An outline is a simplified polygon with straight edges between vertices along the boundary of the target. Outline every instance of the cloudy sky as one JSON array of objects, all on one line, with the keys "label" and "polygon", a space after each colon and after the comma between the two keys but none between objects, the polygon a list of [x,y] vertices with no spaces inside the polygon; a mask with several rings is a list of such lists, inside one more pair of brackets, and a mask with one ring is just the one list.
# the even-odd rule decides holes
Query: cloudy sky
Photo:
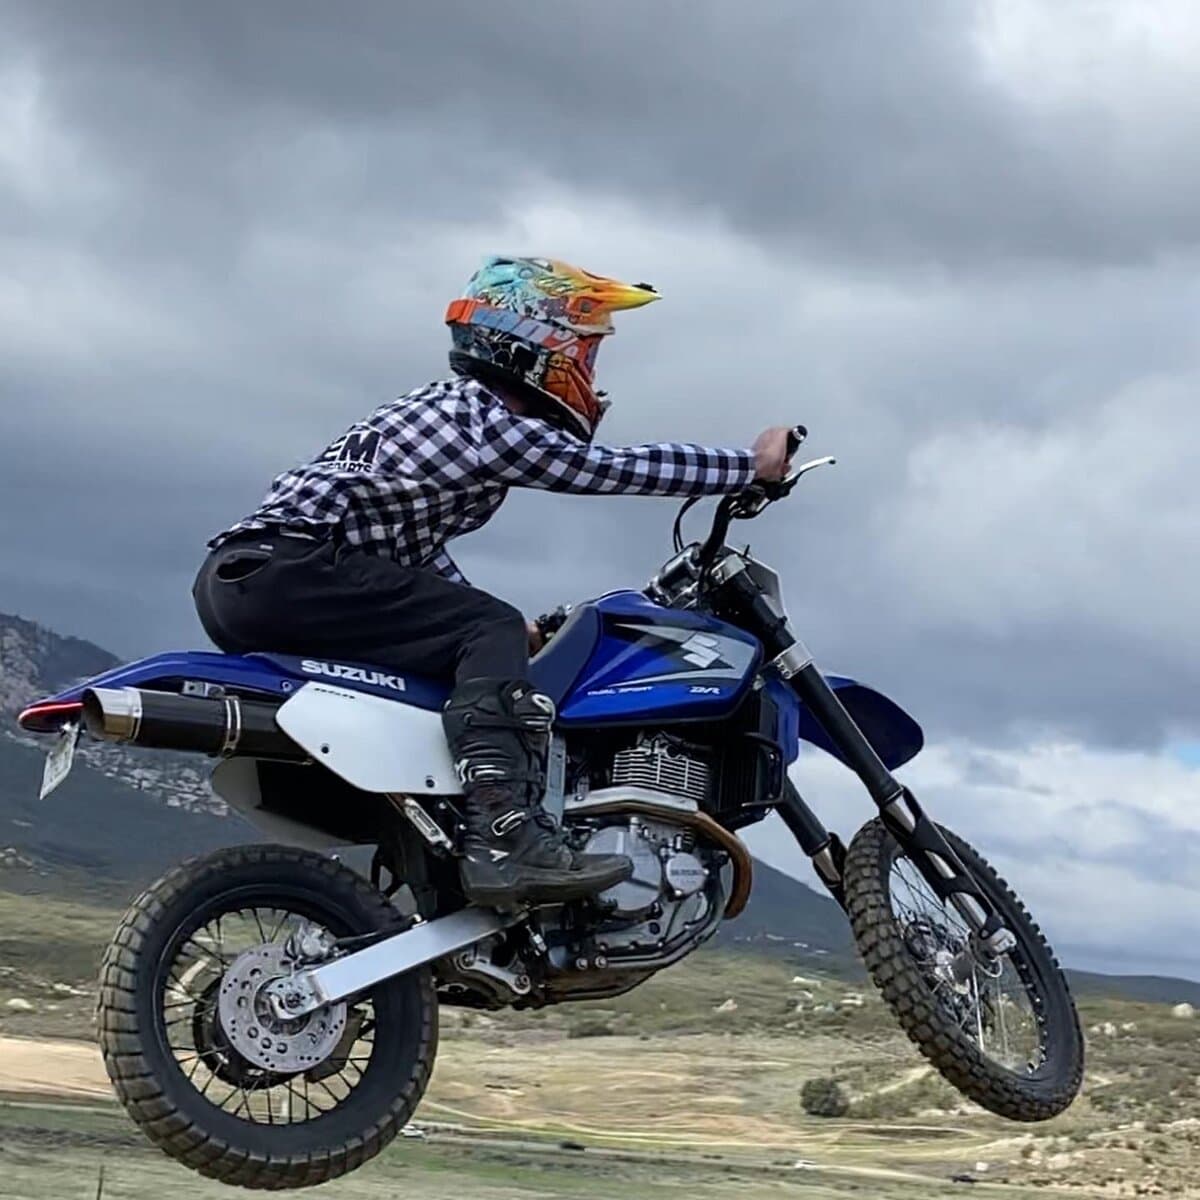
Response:
[{"label": "cloudy sky", "polygon": [[[599,364],[616,406],[604,429],[609,442],[677,437],[745,445],[764,424],[804,420],[812,452],[840,458],[753,530],[756,549],[783,570],[794,620],[822,662],[880,685],[923,720],[931,746],[905,775],[938,815],[986,848],[1075,964],[1200,975],[1200,675],[1197,463],[1200,263],[1200,10],[1187,0],[1005,2],[730,0],[379,3],[0,0],[0,605],[131,655],[202,641],[187,592],[207,536],[250,510],[275,472],[314,451],[375,404],[444,372],[443,308],[485,251],[547,253],[660,287],[664,302],[625,317]],[[523,494],[454,551],[471,578],[533,611],[647,578],[668,549],[669,503]],[[845,772],[814,755],[797,773],[813,804],[848,833],[867,809]],[[758,837],[755,848],[785,868],[806,869],[777,839]]]}]

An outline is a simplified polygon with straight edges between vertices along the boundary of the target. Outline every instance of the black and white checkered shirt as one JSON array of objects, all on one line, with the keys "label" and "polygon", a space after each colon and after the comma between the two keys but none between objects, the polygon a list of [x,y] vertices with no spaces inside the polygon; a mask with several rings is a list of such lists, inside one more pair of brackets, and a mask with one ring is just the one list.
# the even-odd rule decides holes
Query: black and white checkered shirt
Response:
[{"label": "black and white checkered shirt", "polygon": [[313,530],[334,527],[346,542],[412,566],[424,566],[456,581],[466,581],[444,548],[447,542],[484,524],[502,503],[510,485],[576,493],[687,496],[735,492],[749,484],[756,473],[753,451],[666,443],[617,448],[586,444],[542,421],[515,415],[481,384],[464,377],[455,377],[423,387],[384,405],[330,444],[315,460],[277,476],[259,509],[209,542],[213,548],[236,532],[280,526]]}]

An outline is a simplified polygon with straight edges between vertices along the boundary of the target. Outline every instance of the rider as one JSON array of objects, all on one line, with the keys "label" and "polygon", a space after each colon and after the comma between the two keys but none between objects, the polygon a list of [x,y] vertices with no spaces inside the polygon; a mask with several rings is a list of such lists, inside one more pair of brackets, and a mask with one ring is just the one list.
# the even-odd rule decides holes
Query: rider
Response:
[{"label": "rider", "polygon": [[514,607],[468,584],[446,551],[446,542],[487,522],[513,485],[561,492],[689,496],[737,492],[756,479],[780,479],[787,468],[787,429],[768,429],[746,449],[712,449],[686,443],[613,448],[591,444],[606,403],[593,384],[594,359],[615,311],[647,305],[659,296],[648,284],[628,285],[543,258],[489,257],[445,315],[452,336],[451,376],[386,403],[335,440],[312,461],[278,475],[257,511],[213,539],[192,591],[201,621],[211,639],[225,651],[321,655],[455,680],[442,720],[466,797],[462,887],[472,902],[497,906],[568,900],[603,890],[629,875],[629,859],[576,854],[540,804],[554,703],[528,683],[529,655],[541,638]]}]

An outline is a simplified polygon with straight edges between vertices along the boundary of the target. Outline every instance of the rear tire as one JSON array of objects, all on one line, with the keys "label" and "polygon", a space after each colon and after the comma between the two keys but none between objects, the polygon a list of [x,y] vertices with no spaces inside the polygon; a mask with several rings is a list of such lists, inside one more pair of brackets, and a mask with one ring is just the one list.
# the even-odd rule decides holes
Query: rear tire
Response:
[{"label": "rear tire", "polygon": [[428,1083],[437,1047],[437,1001],[430,973],[426,968],[383,982],[366,994],[373,1020],[371,1052],[346,1098],[312,1118],[306,1101],[302,1120],[256,1125],[247,1102],[245,1121],[207,1098],[180,1065],[170,1043],[164,1007],[164,980],[177,952],[207,913],[237,912],[237,906],[288,905],[346,937],[401,929],[402,918],[383,896],[345,866],[317,854],[280,846],[245,846],[192,860],[169,872],[134,901],[119,926],[102,962],[98,1012],[99,1044],[117,1096],[144,1133],[168,1155],[208,1177],[247,1188],[280,1189],[317,1185],[349,1172],[380,1152],[408,1121]]},{"label": "rear tire", "polygon": [[1078,1018],[1065,978],[1047,942],[1017,896],[977,851],[946,828],[941,830],[956,854],[1019,943],[1007,956],[1029,1000],[1032,1025],[1038,1039],[1040,1061],[1023,1070],[1010,1069],[982,1050],[982,1025],[964,1027],[962,993],[950,995],[961,1002],[957,1013],[938,995],[930,969],[912,951],[912,925],[905,926],[895,912],[892,891],[893,870],[898,860],[915,870],[882,820],[877,818],[864,825],[852,840],[844,866],[845,899],[856,942],[870,975],[905,1032],[937,1070],[964,1095],[996,1114],[1026,1123],[1047,1120],[1066,1110],[1077,1094],[1083,1078],[1084,1048]]}]

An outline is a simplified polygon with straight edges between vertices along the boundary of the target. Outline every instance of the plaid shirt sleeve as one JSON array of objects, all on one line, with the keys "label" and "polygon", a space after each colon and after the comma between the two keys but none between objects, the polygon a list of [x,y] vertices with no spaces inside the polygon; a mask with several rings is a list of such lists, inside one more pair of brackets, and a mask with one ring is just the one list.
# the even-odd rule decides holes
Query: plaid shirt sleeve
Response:
[{"label": "plaid shirt sleeve", "polygon": [[661,443],[619,448],[587,444],[541,421],[517,417],[499,405],[489,408],[481,429],[477,468],[483,476],[507,485],[583,494],[624,494],[672,496],[699,496],[738,492],[750,484],[755,476],[755,457],[750,449],[718,449],[689,444]]},{"label": "plaid shirt sleeve", "polygon": [[446,551],[442,549],[432,558],[422,565],[426,569],[432,571],[453,582],[468,586],[469,582],[458,566]]}]

